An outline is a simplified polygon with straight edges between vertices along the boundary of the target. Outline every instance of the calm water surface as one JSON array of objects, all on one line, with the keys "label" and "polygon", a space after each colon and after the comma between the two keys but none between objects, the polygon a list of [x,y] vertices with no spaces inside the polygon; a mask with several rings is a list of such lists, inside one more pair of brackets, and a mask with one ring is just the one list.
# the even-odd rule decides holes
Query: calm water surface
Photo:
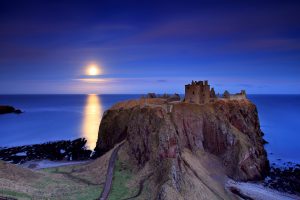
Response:
[{"label": "calm water surface", "polygon": [[[0,115],[0,146],[11,146],[27,144],[31,144],[64,139],[74,139],[80,137],[85,137],[88,141],[88,148],[94,149],[97,138],[100,120],[104,111],[117,102],[128,99],[137,98],[141,95],[0,95],[0,105],[12,105],[25,111],[25,113],[18,115],[10,114],[4,115]],[[281,159],[284,161],[291,161],[300,163],[300,135],[299,131],[300,119],[299,115],[300,111],[300,95],[249,95],[250,100],[257,104],[262,129],[265,134],[265,139],[269,142],[266,146],[271,162],[280,162],[276,159]]]},{"label": "calm water surface", "polygon": [[50,141],[66,139],[75,139],[79,137],[85,137],[88,141],[87,145],[90,149],[94,148],[97,140],[99,125],[103,112],[115,103],[126,99],[137,98],[141,95],[0,95],[0,105],[11,105],[24,111],[24,113],[19,115],[12,114],[0,115],[0,146],[13,146],[27,144],[32,144]]},{"label": "calm water surface", "polygon": [[262,130],[265,134],[264,138],[270,143],[265,146],[266,147],[270,161],[278,163],[279,162],[286,162],[288,161],[300,163],[300,99],[300,95],[250,95],[249,99],[257,105]]}]

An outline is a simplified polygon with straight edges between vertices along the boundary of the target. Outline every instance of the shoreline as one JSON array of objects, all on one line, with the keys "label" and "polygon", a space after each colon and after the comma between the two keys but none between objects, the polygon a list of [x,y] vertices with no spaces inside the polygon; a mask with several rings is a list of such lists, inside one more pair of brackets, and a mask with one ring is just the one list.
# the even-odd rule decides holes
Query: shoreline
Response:
[{"label": "shoreline", "polygon": [[12,147],[6,147],[0,148],[0,160],[1,160],[15,164],[22,164],[29,161],[36,160],[64,161],[77,161],[88,160],[92,158],[93,151],[86,148],[86,144],[87,140],[84,138],[80,138],[73,140],[63,140],[59,141],[42,143],[42,144],[27,145]]},{"label": "shoreline", "polygon": [[236,194],[236,195],[246,199],[267,200],[272,200],[276,199],[285,200],[293,200],[297,199],[300,200],[300,197],[294,194],[292,194],[285,192],[281,192],[277,190],[272,189],[263,185],[262,183],[239,182],[229,179],[225,185],[227,189]]},{"label": "shoreline", "polygon": [[20,164],[21,167],[30,169],[35,170],[48,169],[46,168],[60,167],[65,166],[78,165],[87,163],[91,162],[91,160],[75,161],[60,161],[42,160],[30,160],[32,161],[28,161],[22,164]]},{"label": "shoreline", "polygon": [[[39,170],[47,168],[60,167],[72,165],[80,165],[93,161],[93,151],[86,149],[86,138],[79,138],[74,140],[65,140],[50,142],[39,144],[10,147],[0,147],[0,160],[10,163],[16,164],[21,167],[33,170]],[[280,167],[280,165],[271,165],[270,173],[264,180],[257,182],[236,182],[231,180],[225,185],[228,189],[233,188],[235,192],[248,196],[255,197],[259,196],[259,193],[266,195],[266,199],[270,199],[275,191],[277,195],[290,196],[300,195],[298,189],[300,186],[297,180],[300,180],[300,165],[296,163],[287,162],[289,163],[283,163],[285,167]],[[261,192],[254,192],[255,190],[261,190]]]},{"label": "shoreline", "polygon": [[[260,181],[256,182],[243,182],[235,181],[231,179],[228,179],[225,184],[225,188],[229,190],[238,196],[250,199],[265,200],[271,200],[276,199],[289,200],[298,199],[300,200],[300,196],[297,196],[297,194],[291,194],[287,192],[283,192],[276,189],[273,189],[269,187],[264,185],[264,182]],[[80,165],[92,162],[94,160],[72,161],[68,161],[64,160],[56,161],[46,160],[35,160],[27,161],[22,164],[17,164],[21,167],[36,171],[44,169],[51,168],[69,166],[76,165]]]}]

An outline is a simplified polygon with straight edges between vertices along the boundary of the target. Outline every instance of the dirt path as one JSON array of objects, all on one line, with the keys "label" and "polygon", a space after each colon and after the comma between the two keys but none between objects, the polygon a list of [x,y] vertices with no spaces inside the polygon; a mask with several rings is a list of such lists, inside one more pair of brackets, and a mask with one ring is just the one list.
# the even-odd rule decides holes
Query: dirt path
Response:
[{"label": "dirt path", "polygon": [[62,174],[72,180],[76,182],[81,182],[87,185],[90,185],[99,186],[104,184],[104,182],[103,182],[99,184],[93,183],[85,179],[72,175],[72,173],[70,172],[63,172],[57,171],[54,173]]},{"label": "dirt path", "polygon": [[111,189],[113,177],[114,167],[115,167],[115,163],[118,153],[118,152],[120,148],[124,143],[123,141],[119,146],[114,149],[112,154],[111,155],[109,162],[108,168],[107,169],[106,178],[103,190],[102,191],[99,200],[107,200]]}]

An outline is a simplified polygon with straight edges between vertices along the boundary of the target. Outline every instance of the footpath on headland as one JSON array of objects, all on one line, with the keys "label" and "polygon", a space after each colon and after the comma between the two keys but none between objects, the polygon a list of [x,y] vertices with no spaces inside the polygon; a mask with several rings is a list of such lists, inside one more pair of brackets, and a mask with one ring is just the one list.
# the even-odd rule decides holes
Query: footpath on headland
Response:
[{"label": "footpath on headland", "polygon": [[111,190],[112,183],[113,179],[113,175],[115,166],[115,162],[118,154],[118,152],[120,148],[124,143],[126,141],[124,141],[120,143],[113,151],[110,158],[109,163],[107,170],[105,184],[104,182],[104,187],[101,193],[99,200],[107,200],[110,192]]}]

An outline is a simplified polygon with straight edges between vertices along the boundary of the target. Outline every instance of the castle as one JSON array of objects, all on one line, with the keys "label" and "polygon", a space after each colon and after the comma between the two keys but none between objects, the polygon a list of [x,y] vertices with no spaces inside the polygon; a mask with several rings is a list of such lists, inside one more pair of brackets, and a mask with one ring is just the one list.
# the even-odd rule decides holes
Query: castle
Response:
[{"label": "castle", "polygon": [[215,98],[214,90],[213,87],[210,91],[210,85],[208,85],[208,81],[206,80],[204,81],[192,81],[192,83],[187,85],[185,85],[185,102],[201,104],[209,103],[211,98]]},{"label": "castle", "polygon": [[[222,99],[222,98],[217,96],[215,93],[214,88],[210,89],[210,85],[209,85],[207,80],[203,81],[194,81],[190,84],[185,85],[185,95],[184,102],[200,104],[205,104],[211,102],[213,102],[218,99]],[[223,99],[238,100],[245,99],[246,99],[246,94],[245,90],[243,90],[239,93],[232,95],[227,91],[225,91],[223,95]]]}]

